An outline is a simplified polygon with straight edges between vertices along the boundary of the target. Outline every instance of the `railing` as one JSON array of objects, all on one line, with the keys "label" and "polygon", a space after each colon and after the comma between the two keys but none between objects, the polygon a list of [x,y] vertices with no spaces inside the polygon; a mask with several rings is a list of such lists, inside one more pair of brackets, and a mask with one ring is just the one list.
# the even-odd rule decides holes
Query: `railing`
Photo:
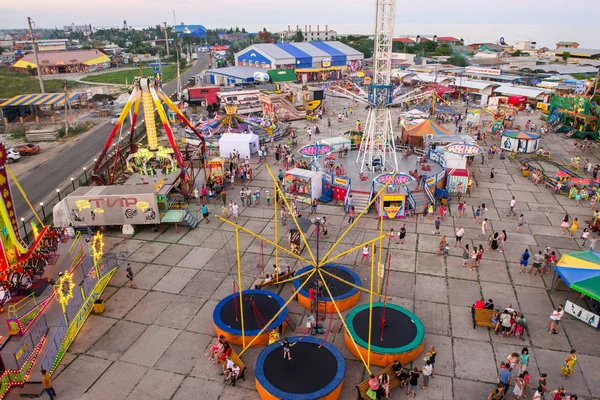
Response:
[{"label": "railing", "polygon": [[416,211],[417,206],[416,203],[416,202],[411,192],[409,191],[407,194],[407,199],[409,204],[412,209]]},{"label": "railing", "polygon": [[8,305],[8,317],[11,318],[11,315],[14,314],[14,318],[19,318],[18,313],[18,311],[25,307],[32,302],[33,302],[35,306],[37,304],[35,296],[35,293],[32,292],[32,293],[28,295],[22,299],[18,302],[13,304]]},{"label": "railing", "polygon": [[429,200],[434,206],[435,208],[435,198],[431,190],[427,184],[424,184],[424,191],[427,196]]},{"label": "railing", "polygon": [[27,335],[23,337],[16,347],[14,358],[17,368],[15,369],[20,369],[28,358],[31,353],[44,335],[48,332],[48,328],[45,316],[42,316],[31,329]]},{"label": "railing", "polygon": [[41,368],[52,373],[52,368],[55,361],[57,357],[68,329],[68,327],[63,317],[60,322],[54,334],[48,341],[46,345],[46,351],[40,365],[41,365]]}]

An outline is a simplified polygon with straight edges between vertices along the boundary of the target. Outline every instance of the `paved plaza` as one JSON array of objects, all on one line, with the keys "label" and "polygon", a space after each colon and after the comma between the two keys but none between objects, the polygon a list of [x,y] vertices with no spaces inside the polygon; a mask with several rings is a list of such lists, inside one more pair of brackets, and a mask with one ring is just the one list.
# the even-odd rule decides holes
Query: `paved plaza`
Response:
[{"label": "paved plaza", "polygon": [[[532,254],[549,246],[561,254],[581,249],[580,240],[561,234],[560,223],[565,214],[585,220],[591,215],[588,205],[578,206],[564,195],[555,195],[546,187],[521,176],[516,165],[508,160],[487,159],[483,165],[478,156],[471,170],[479,175],[479,184],[465,200],[468,206],[465,217],[457,219],[456,202],[451,205],[450,214],[442,224],[441,233],[453,238],[456,227],[462,224],[466,229],[464,241],[474,247],[482,242],[472,214],[475,206],[485,202],[490,231],[507,230],[505,253],[486,251],[480,268],[476,272],[462,267],[461,248],[451,246],[448,258],[435,255],[440,237],[432,233],[434,223],[420,216],[401,221],[385,221],[384,229],[398,231],[402,223],[406,223],[408,233],[405,245],[390,244],[392,259],[388,290],[393,302],[412,311],[424,322],[426,333],[424,346],[435,345],[438,353],[434,378],[427,390],[418,390],[417,399],[486,399],[497,381],[499,364],[510,354],[527,346],[532,354],[529,371],[532,376],[528,399],[541,373],[547,373],[549,390],[563,384],[569,394],[577,394],[580,399],[600,399],[600,348],[596,330],[566,315],[558,335],[549,335],[546,330],[547,316],[565,300],[566,288],[561,281],[549,296],[551,274],[542,277],[519,273],[519,257],[526,247]],[[211,216],[209,225],[201,221],[194,230],[171,227],[163,232],[139,228],[133,237],[126,237],[115,231],[107,231],[105,251],[115,254],[121,262],[120,268],[105,292],[106,310],[103,315],[91,315],[54,376],[54,386],[60,399],[174,399],[258,399],[254,379],[254,363],[262,347],[249,349],[242,357],[248,368],[245,381],[239,381],[235,387],[224,385],[219,369],[204,357],[207,346],[216,337],[211,315],[217,303],[232,292],[237,271],[234,229]],[[493,299],[498,307],[511,306],[525,313],[531,332],[524,341],[498,336],[484,327],[472,328],[470,305],[481,296]],[[355,385],[367,378],[364,366],[347,350],[337,317],[328,338],[345,355],[347,367],[342,399],[356,399]],[[240,208],[239,224],[269,238],[274,238],[273,208],[262,206]],[[255,281],[261,242],[241,232],[240,237],[242,270],[245,289]],[[376,214],[371,212],[342,240],[335,254],[378,235]],[[331,204],[318,206],[318,215],[328,217],[329,237],[323,241],[325,248],[335,242],[348,225],[341,207]],[[551,133],[541,143],[556,155],[567,159],[573,150],[572,140]],[[359,263],[360,255],[357,251],[344,257],[342,263],[358,273],[368,286],[369,268]],[[572,348],[578,351],[578,363],[570,379],[560,378],[559,371],[563,360]],[[288,308],[300,334],[304,334],[308,312],[293,301]],[[271,191],[273,187],[264,166],[254,161],[255,180],[251,185]],[[523,213],[527,221],[522,233],[516,233],[517,217],[506,217],[510,197],[515,195],[517,214]],[[323,136],[339,135],[353,125],[356,117],[341,126],[332,116],[333,129],[327,130],[325,121],[321,122]],[[127,261],[134,267],[137,289],[129,288],[125,274]],[[274,262],[273,247],[264,245],[265,263],[269,271]],[[286,301],[293,291],[290,283],[276,290]],[[282,267],[288,264],[297,269],[302,266],[285,255],[279,262]],[[240,202],[238,183],[227,198]],[[393,399],[407,398],[404,391],[395,388]],[[496,183],[488,181],[490,168],[496,168]],[[208,206],[212,214],[220,214],[221,204]],[[279,230],[281,244],[286,245],[286,229]],[[341,110],[343,104],[338,101],[329,108]],[[424,362],[419,358],[412,365],[422,368]],[[578,294],[571,293],[570,300],[580,302]],[[362,294],[360,304],[368,303],[368,295]],[[581,156],[599,162],[592,153]],[[314,249],[315,237],[313,232],[308,238]],[[365,110],[360,110],[358,118],[365,121]],[[301,140],[307,142],[305,131],[300,129]],[[355,155],[351,153],[344,162],[353,162]],[[302,128],[307,124],[299,121],[295,126]]]}]

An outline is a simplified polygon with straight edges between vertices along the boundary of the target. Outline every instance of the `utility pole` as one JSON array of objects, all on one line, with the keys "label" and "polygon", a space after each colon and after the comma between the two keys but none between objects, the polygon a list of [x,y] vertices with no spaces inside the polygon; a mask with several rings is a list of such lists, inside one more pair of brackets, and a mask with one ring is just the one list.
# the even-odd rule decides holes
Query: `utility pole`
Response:
[{"label": "utility pole", "polygon": [[27,17],[29,28],[30,35],[31,37],[35,60],[37,72],[41,93],[43,94],[45,93],[45,89],[43,81],[41,74],[41,70],[38,58],[38,51],[33,32],[32,25],[33,20],[29,17]]},{"label": "utility pole", "polygon": [[64,92],[64,106],[65,126],[65,138],[68,138],[69,133],[68,114],[68,97],[67,86],[67,82],[66,78],[63,82]]},{"label": "utility pole", "polygon": [[167,22],[164,22],[164,28],[166,44],[166,52],[167,58],[170,55],[169,52],[168,32],[167,27]]}]

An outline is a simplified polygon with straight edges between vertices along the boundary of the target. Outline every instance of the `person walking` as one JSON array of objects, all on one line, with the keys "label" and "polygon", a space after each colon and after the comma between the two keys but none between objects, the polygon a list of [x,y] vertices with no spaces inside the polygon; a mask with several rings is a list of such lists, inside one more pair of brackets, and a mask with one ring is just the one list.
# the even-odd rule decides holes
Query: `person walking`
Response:
[{"label": "person walking", "polygon": [[129,281],[130,287],[135,289],[137,288],[134,282],[134,275],[131,264],[129,263],[128,262],[126,269],[126,276]]},{"label": "person walking", "polygon": [[462,237],[463,237],[465,232],[463,227],[459,225],[456,230],[455,233],[455,243],[454,247],[459,247],[462,243]]},{"label": "person walking", "polygon": [[515,208],[516,206],[516,201],[515,196],[512,196],[512,198],[509,203],[509,211],[507,215],[508,216],[510,216],[512,214],[514,216],[516,216]]},{"label": "person walking", "polygon": [[432,232],[435,234],[440,234],[441,218],[442,217],[438,216],[437,217],[434,224],[435,224],[435,230]]},{"label": "person walking", "polygon": [[522,374],[526,371],[529,364],[530,353],[527,347],[524,347],[521,352],[520,354],[519,367],[519,372]]},{"label": "person walking", "polygon": [[403,224],[401,228],[400,229],[398,240],[399,240],[398,244],[404,244],[405,242],[406,232],[407,234],[406,224]]},{"label": "person walking", "polygon": [[350,209],[348,213],[348,223],[351,224],[353,223],[356,217],[356,213],[355,208],[354,206],[350,206]]},{"label": "person walking", "polygon": [[467,244],[466,244],[463,249],[462,259],[463,263],[463,267],[466,267],[469,259],[470,253],[469,245]]},{"label": "person walking", "polygon": [[201,211],[206,224],[210,223],[209,222],[209,212],[206,206],[206,204],[203,204],[201,208]]},{"label": "person walking", "polygon": [[561,234],[564,234],[566,230],[570,227],[569,219],[570,219],[568,214],[566,214],[562,221],[560,225],[561,227]]},{"label": "person walking", "polygon": [[499,378],[499,383],[501,383],[503,387],[504,392],[505,396],[508,392],[510,385],[511,378],[510,363],[505,363],[501,369],[500,371]]},{"label": "person walking", "polygon": [[461,201],[460,200],[457,207],[458,213],[458,218],[462,218],[464,213],[464,203]]},{"label": "person walking", "polygon": [[576,352],[573,348],[568,356],[564,359],[564,364],[561,368],[560,373],[562,377],[567,378],[573,374],[575,365],[576,365],[577,359]]},{"label": "person walking", "polygon": [[42,378],[42,387],[44,392],[49,396],[50,400],[54,399],[56,395],[56,393],[52,385],[52,381],[49,373],[44,369],[41,370]]},{"label": "person walking", "polygon": [[490,183],[495,183],[495,170],[493,167],[490,172]]},{"label": "person walking", "polygon": [[589,236],[590,232],[588,228],[585,228],[582,233],[580,238],[582,241],[581,246],[585,248],[586,243]]},{"label": "person walking", "polygon": [[578,230],[579,224],[578,218],[574,218],[573,223],[572,221],[570,235],[572,237],[574,237],[577,230]]},{"label": "person walking", "polygon": [[517,232],[521,233],[523,229],[525,222],[524,214],[520,214],[518,223]]},{"label": "person walking", "polygon": [[488,222],[487,218],[484,218],[481,225],[481,232],[480,237],[485,239],[486,235],[486,231]]},{"label": "person walking", "polygon": [[199,205],[200,203],[200,198],[199,191],[197,187],[195,187],[193,192],[196,204]]},{"label": "person walking", "polygon": [[422,370],[423,378],[423,384],[422,389],[427,389],[429,383],[429,379],[433,372],[433,367],[430,362],[431,361],[427,360]]},{"label": "person walking", "polygon": [[368,245],[364,245],[362,249],[362,253],[361,264],[364,263],[368,263],[369,255],[369,250]]},{"label": "person walking", "polygon": [[528,265],[528,261],[530,257],[530,254],[528,249],[524,249],[526,250],[522,253],[520,260],[520,273],[524,273],[526,270]]}]

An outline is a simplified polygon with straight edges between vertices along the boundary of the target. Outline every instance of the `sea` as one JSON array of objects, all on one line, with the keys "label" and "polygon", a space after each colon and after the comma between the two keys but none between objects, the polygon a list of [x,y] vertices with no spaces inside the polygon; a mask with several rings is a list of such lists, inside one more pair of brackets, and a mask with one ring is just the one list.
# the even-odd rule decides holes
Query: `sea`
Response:
[{"label": "sea", "polygon": [[[580,44],[580,48],[600,49],[600,24],[586,26],[582,25],[562,25],[558,24],[546,25],[516,24],[445,24],[439,23],[431,24],[397,23],[395,27],[395,36],[414,36],[418,35],[427,36],[451,36],[464,39],[465,44],[483,42],[498,43],[502,37],[509,46],[519,41],[532,41],[537,43],[536,48],[546,47],[553,50],[558,41],[574,41]],[[374,24],[330,24],[329,28],[335,30],[339,35],[354,34],[374,35]],[[243,26],[249,31],[260,30],[265,26],[271,33],[287,29],[287,25],[279,24],[254,25],[250,23]],[[320,24],[321,30],[326,25]],[[316,29],[314,23],[311,28]],[[294,24],[291,29],[296,29]]]}]

